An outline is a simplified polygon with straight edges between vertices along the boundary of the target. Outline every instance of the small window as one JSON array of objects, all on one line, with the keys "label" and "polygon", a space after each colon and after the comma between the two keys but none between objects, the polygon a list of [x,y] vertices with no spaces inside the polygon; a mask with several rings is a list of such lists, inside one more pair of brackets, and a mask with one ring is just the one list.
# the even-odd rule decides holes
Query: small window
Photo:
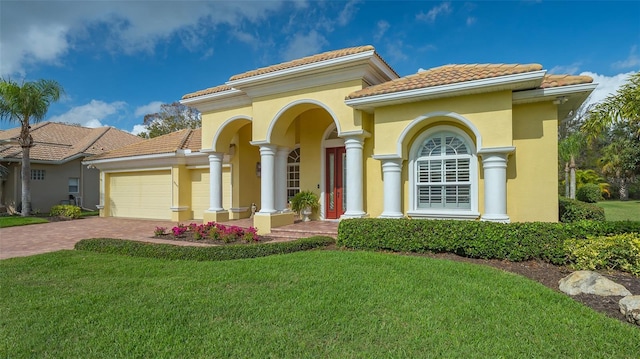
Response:
[{"label": "small window", "polygon": [[31,172],[31,180],[45,180],[45,170],[39,169],[32,169]]},{"label": "small window", "polygon": [[295,195],[300,192],[300,149],[298,148],[292,151],[291,151],[288,157],[287,174],[287,197],[289,201]]},{"label": "small window", "polygon": [[79,179],[77,178],[69,178],[68,185],[69,194],[70,193],[79,193]]}]

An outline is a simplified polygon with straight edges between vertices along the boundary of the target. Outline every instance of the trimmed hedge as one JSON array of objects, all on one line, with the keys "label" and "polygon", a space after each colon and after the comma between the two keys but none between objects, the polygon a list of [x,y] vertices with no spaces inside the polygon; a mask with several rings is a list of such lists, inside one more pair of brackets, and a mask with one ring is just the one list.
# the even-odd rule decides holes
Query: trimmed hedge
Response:
[{"label": "trimmed hedge", "polygon": [[563,197],[559,197],[559,222],[568,223],[585,220],[601,221],[605,221],[605,214],[603,208],[595,205]]},{"label": "trimmed hedge", "polygon": [[267,243],[244,245],[208,246],[204,247],[188,246],[180,246],[168,244],[161,244],[127,240],[102,238],[81,240],[75,244],[74,249],[102,253],[125,255],[136,257],[141,257],[174,260],[217,261],[261,257],[271,255],[289,253],[323,247],[336,242],[332,237],[316,236],[288,242]]},{"label": "trimmed hedge", "polygon": [[540,259],[556,264],[565,264],[567,259],[563,241],[572,238],[583,238],[640,231],[640,222],[623,221],[619,222],[603,222],[585,221],[568,224],[533,222],[509,224],[475,221],[390,219],[373,218],[375,219],[351,219],[341,221],[339,225],[337,245],[354,249],[377,250],[387,250],[401,252],[448,252],[467,257],[490,259],[505,259],[516,262],[532,259]]},{"label": "trimmed hedge", "polygon": [[576,199],[583,202],[590,203],[596,203],[602,199],[602,194],[600,188],[597,184],[589,183],[580,187],[576,192]]}]

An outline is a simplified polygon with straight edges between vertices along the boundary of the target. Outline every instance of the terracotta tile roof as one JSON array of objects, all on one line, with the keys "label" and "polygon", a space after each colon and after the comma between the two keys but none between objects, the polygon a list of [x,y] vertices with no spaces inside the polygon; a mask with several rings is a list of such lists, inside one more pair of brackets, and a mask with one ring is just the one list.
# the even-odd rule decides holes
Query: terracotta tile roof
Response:
[{"label": "terracotta tile roof", "polygon": [[550,74],[545,76],[541,85],[540,88],[549,88],[565,86],[583,84],[592,83],[594,79],[588,76],[562,75],[556,75]]},{"label": "terracotta tile roof", "polygon": [[[31,134],[35,143],[30,152],[30,159],[40,161],[53,161],[57,162],[76,157],[101,153],[142,141],[142,138],[117,129],[108,127],[90,128],[67,124],[51,122],[44,122],[32,125]],[[15,140],[10,143],[0,143],[0,158],[17,160],[21,159],[22,150]],[[20,133],[20,128],[16,127],[5,131],[0,132],[0,140],[8,140],[17,139]]]},{"label": "terracotta tile roof", "polygon": [[230,78],[230,81],[242,79],[282,70],[319,62],[333,59],[355,54],[374,50],[374,46],[369,45],[354,47],[330,51],[319,54],[309,56],[275,65],[265,67],[235,75]]},{"label": "terracotta tile roof", "polygon": [[185,129],[161,136],[150,139],[111,151],[87,158],[87,161],[99,160],[148,155],[155,155],[173,153],[179,150],[184,150],[188,149],[195,153],[201,150],[201,129]]},{"label": "terracotta tile roof", "polygon": [[447,85],[464,82],[498,77],[542,70],[541,64],[463,64],[461,65],[447,65],[435,68],[365,88],[354,92],[347,96],[347,99],[352,99],[411,90]]},{"label": "terracotta tile roof", "polygon": [[219,86],[213,87],[206,89],[187,94],[186,94],[181,98],[184,99],[192,98],[196,97],[210,94],[222,92],[231,90],[233,88],[232,87],[225,85],[221,85]]}]

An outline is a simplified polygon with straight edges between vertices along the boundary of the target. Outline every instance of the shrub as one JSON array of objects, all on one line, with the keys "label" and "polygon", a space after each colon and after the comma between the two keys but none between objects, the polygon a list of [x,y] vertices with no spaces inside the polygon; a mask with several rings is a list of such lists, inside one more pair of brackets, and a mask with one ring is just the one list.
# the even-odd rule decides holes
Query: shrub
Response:
[{"label": "shrub", "polygon": [[580,201],[588,203],[596,203],[600,200],[602,200],[602,196],[600,187],[596,184],[589,183],[584,185],[579,188],[576,193],[576,198]]},{"label": "shrub", "polygon": [[584,220],[605,221],[604,209],[595,205],[563,197],[559,197],[559,221],[565,223],[569,223]]},{"label": "shrub", "polygon": [[467,257],[494,259],[506,259],[512,261],[522,261],[530,259],[540,259],[556,264],[564,264],[567,260],[564,245],[565,240],[572,238],[583,238],[640,231],[640,222],[606,222],[584,221],[569,224],[536,222],[520,223],[500,223],[473,221],[392,219],[352,219],[340,221],[337,244],[348,248],[371,250],[388,250],[402,252],[448,252]]},{"label": "shrub", "polygon": [[84,239],[75,244],[74,249],[103,253],[125,255],[135,257],[141,257],[174,260],[214,261],[261,257],[271,255],[289,253],[323,247],[336,242],[332,237],[316,236],[289,242],[263,243],[247,245],[212,246],[202,247],[149,243],[136,241],[115,239]]},{"label": "shrub", "polygon": [[570,239],[565,242],[565,248],[568,257],[568,261],[573,268],[581,270],[614,269],[625,271],[640,276],[640,235],[637,233],[627,233],[610,236],[602,236],[585,239]]},{"label": "shrub", "polygon": [[56,205],[51,208],[49,215],[52,216],[58,216],[70,218],[75,219],[79,218],[81,214],[81,208],[73,205]]}]

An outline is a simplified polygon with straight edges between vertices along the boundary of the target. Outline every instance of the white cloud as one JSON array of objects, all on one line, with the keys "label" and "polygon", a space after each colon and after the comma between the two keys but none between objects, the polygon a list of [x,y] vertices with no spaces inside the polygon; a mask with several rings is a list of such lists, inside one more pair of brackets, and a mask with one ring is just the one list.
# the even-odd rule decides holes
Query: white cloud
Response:
[{"label": "white cloud", "polygon": [[593,91],[591,95],[587,101],[587,104],[593,104],[599,102],[603,100],[608,96],[615,93],[621,85],[623,85],[634,72],[623,73],[612,76],[608,76],[602,75],[596,73],[588,72],[583,72],[579,74],[582,75],[589,76],[594,79],[594,83],[598,84],[597,88]]},{"label": "white cloud", "polygon": [[622,69],[627,69],[632,68],[638,66],[640,66],[640,56],[638,56],[637,51],[637,46],[635,45],[633,46],[632,46],[628,57],[624,60],[620,61],[618,61],[612,64],[612,67],[619,70]]},{"label": "white cloud", "polygon": [[[31,1],[6,1],[2,3],[0,41],[0,76],[16,74],[24,74],[29,65],[40,63],[58,63],[60,59],[93,31],[100,29],[100,35],[95,46],[115,52],[123,51],[130,54],[141,52],[153,52],[157,43],[176,35],[187,49],[194,51],[199,50],[201,41],[211,35],[208,31],[214,31],[217,25],[225,24],[232,28],[240,26],[243,21],[256,22],[266,18],[272,12],[281,8],[285,1],[259,1],[258,2],[234,1],[218,1],[214,2],[196,1],[45,1],[35,3]],[[304,6],[304,2],[297,2],[295,6]]]},{"label": "white cloud", "polygon": [[311,30],[308,34],[304,35],[299,33],[294,35],[287,47],[283,52],[283,56],[284,60],[290,60],[321,52],[321,49],[328,44],[328,41],[320,34],[315,30]]},{"label": "white cloud", "polygon": [[146,132],[146,127],[143,125],[134,125],[133,129],[130,132],[131,134],[138,135],[143,132]]},{"label": "white cloud", "polygon": [[446,15],[452,13],[451,2],[444,2],[439,5],[434,7],[426,13],[422,12],[416,15],[416,19],[420,21],[424,21],[430,23],[434,23],[440,15]]},{"label": "white cloud", "polygon": [[49,121],[56,122],[72,123],[79,124],[86,127],[98,127],[105,126],[104,122],[108,117],[118,113],[126,108],[126,102],[119,101],[108,103],[98,100],[91,100],[90,102],[84,105],[75,107],[63,114],[49,118]]},{"label": "white cloud", "polygon": [[148,114],[156,113],[160,111],[162,103],[164,102],[157,101],[153,101],[146,105],[141,106],[135,109],[134,114],[134,116],[138,117],[142,117]]},{"label": "white cloud", "polygon": [[355,5],[361,2],[360,0],[351,0],[347,2],[345,6],[339,14],[337,20],[338,25],[343,26],[348,25],[350,21],[357,11],[357,9]]},{"label": "white cloud", "polygon": [[384,20],[381,20],[377,22],[376,28],[376,32],[374,35],[374,40],[376,41],[380,41],[386,32],[390,27],[390,23]]},{"label": "white cloud", "polygon": [[468,18],[467,16],[466,25],[469,26],[470,26],[476,23],[477,19],[475,17],[469,16]]}]

